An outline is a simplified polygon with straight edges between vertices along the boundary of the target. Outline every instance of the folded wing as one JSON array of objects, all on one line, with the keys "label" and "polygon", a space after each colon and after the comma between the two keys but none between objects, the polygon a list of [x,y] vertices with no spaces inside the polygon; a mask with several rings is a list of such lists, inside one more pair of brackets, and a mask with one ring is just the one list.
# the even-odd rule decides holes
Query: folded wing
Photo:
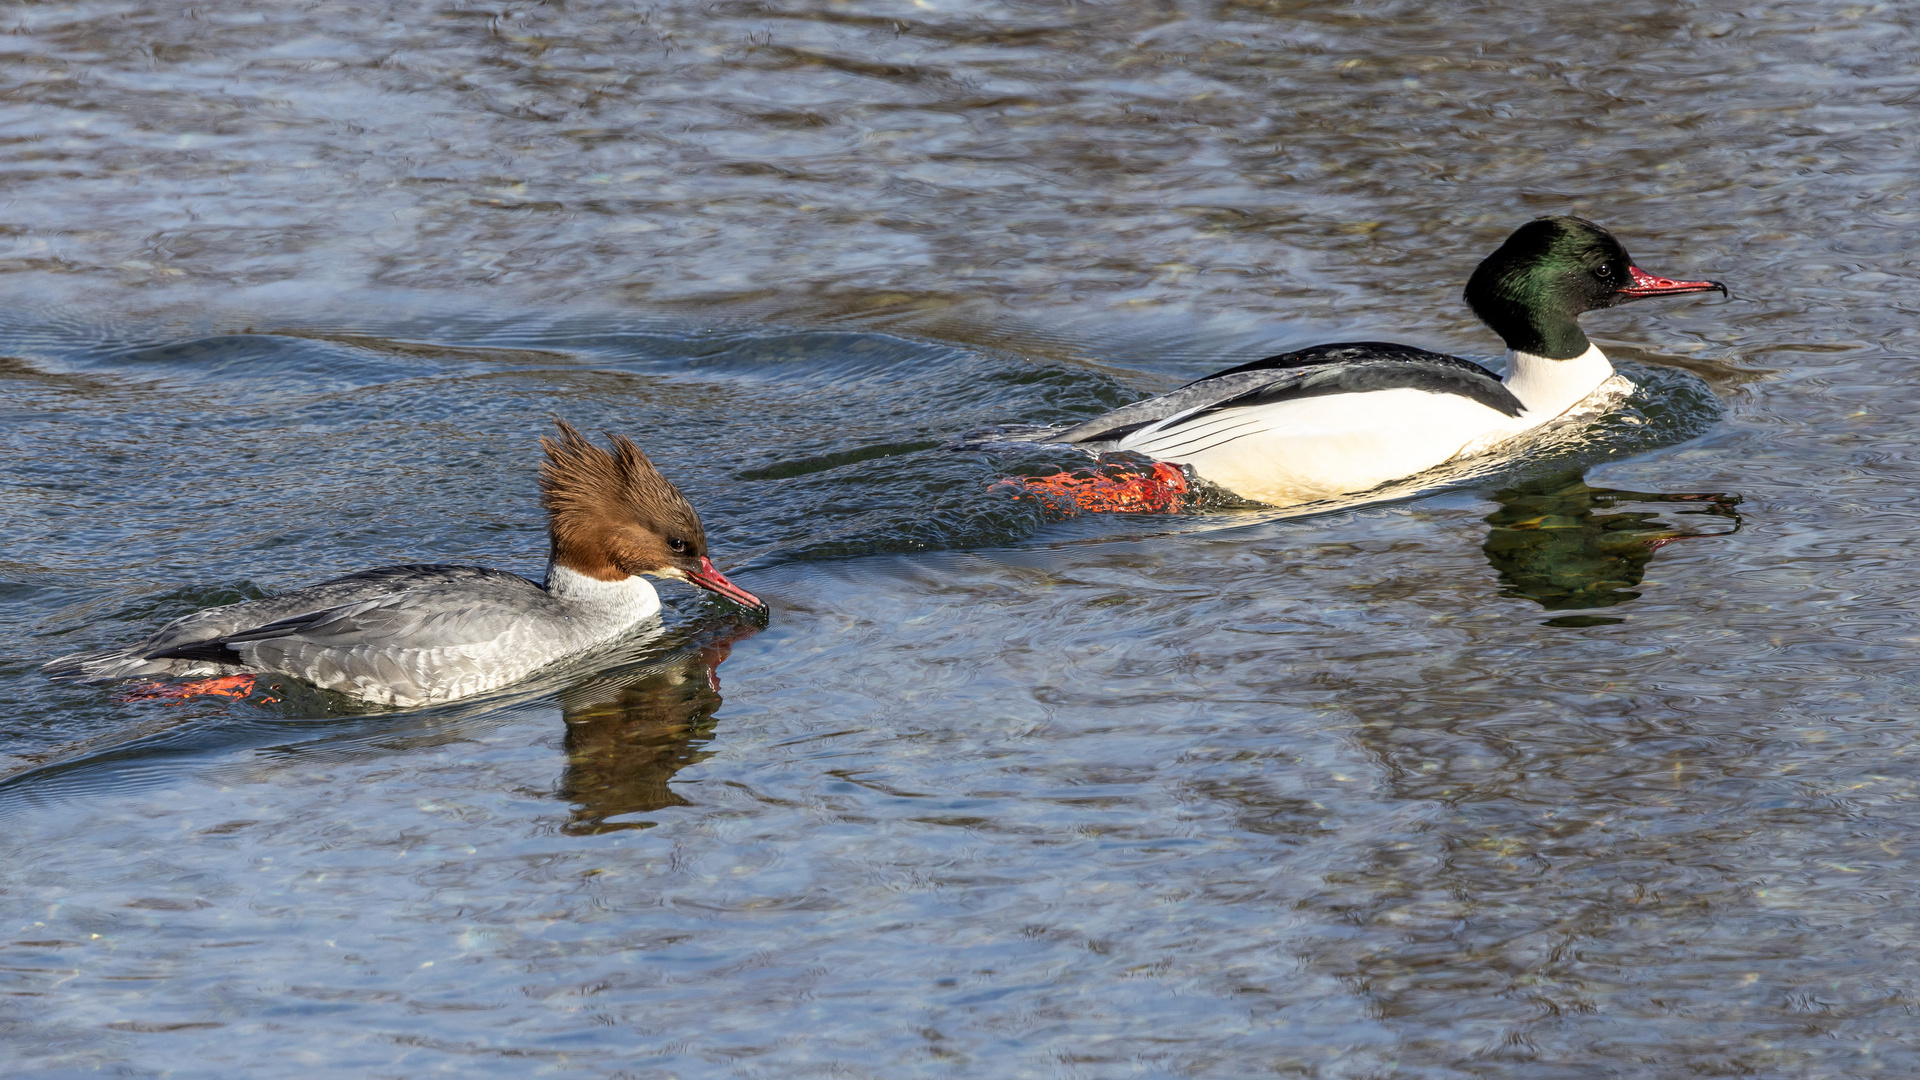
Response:
[{"label": "folded wing", "polygon": [[1461,358],[1389,343],[1353,342],[1321,345],[1260,360],[1209,375],[1168,394],[1114,410],[1054,437],[1059,442],[1137,447],[1149,453],[1171,452],[1179,445],[1170,439],[1231,433],[1233,423],[1254,424],[1254,418],[1227,413],[1296,399],[1402,389],[1463,396],[1506,416],[1518,416],[1523,409],[1517,398],[1488,370]]},{"label": "folded wing", "polygon": [[[537,621],[502,618],[502,584],[510,587],[504,596],[520,601],[529,617],[550,601],[542,588],[517,575],[465,567],[413,567],[372,571],[265,601],[207,612],[169,625],[141,650],[147,659],[241,665],[254,670],[287,672],[325,687],[395,704],[416,704],[470,692],[465,683],[483,677],[490,682],[510,681],[538,665],[545,654],[530,648]],[[460,602],[484,576],[487,580],[488,603],[469,606]],[[261,609],[270,603],[275,609],[296,608],[289,614],[257,621],[280,612]],[[354,598],[328,606],[312,606],[344,595]]]}]

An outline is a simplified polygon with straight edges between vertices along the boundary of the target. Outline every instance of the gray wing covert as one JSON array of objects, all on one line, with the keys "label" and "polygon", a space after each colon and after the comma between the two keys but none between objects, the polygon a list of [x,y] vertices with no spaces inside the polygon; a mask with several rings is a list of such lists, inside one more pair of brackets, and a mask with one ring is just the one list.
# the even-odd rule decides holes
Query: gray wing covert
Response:
[{"label": "gray wing covert", "polygon": [[363,571],[267,598],[206,609],[171,621],[135,648],[144,656],[233,661],[232,655],[197,655],[220,649],[230,636],[321,615],[331,609],[415,589],[482,584],[522,585],[537,592],[538,587],[517,575],[481,567],[442,565],[403,565]]},{"label": "gray wing covert", "polygon": [[175,653],[184,658],[211,659],[216,651],[255,670],[286,672],[321,686],[392,704],[413,705],[458,695],[455,686],[478,679],[497,681],[541,663],[525,646],[541,634],[540,610],[548,595],[530,581],[514,578],[520,585],[507,594],[491,588],[484,604],[473,603],[472,582],[439,582],[362,599],[248,628]]}]

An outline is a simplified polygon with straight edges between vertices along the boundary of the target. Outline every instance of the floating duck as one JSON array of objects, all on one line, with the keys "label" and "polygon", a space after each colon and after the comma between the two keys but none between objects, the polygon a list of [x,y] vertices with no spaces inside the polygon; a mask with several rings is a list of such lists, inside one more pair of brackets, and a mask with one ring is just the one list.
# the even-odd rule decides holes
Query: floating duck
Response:
[{"label": "floating duck", "polygon": [[[549,524],[550,559],[541,583],[503,570],[461,565],[406,565],[367,570],[265,599],[206,609],[172,621],[142,642],[122,648],[63,656],[44,665],[48,674],[100,681],[142,676],[205,677],[204,692],[231,697],[249,692],[253,675],[286,675],[366,702],[407,707],[455,700],[507,686],[550,664],[603,645],[656,617],[662,604],[647,576],[681,580],[755,610],[766,606],[713,567],[700,516],[630,439],[615,435],[611,454],[560,421],[557,438],[540,440],[546,455],[539,480]],[[160,696],[188,696],[195,687],[169,689]]]},{"label": "floating duck", "polygon": [[[1520,227],[1473,271],[1464,300],[1507,345],[1505,378],[1468,360],[1399,344],[1367,341],[1317,345],[1220,371],[1163,395],[1129,405],[1035,441],[1070,444],[1094,453],[1129,451],[1175,465],[1246,500],[1284,506],[1365,491],[1454,460],[1478,456],[1563,417],[1600,414],[1633,389],[1579,328],[1578,315],[1638,299],[1727,290],[1720,282],[1668,279],[1641,270],[1610,231],[1579,217],[1540,218]],[[1022,485],[1039,494],[1050,493],[1044,479]]]}]

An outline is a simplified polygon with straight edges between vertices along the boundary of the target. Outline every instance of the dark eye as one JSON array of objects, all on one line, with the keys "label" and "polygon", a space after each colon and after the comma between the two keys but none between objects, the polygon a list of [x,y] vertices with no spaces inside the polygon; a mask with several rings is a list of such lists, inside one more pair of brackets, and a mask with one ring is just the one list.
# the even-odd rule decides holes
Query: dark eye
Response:
[{"label": "dark eye", "polygon": [[668,540],[668,545],[673,552],[684,554],[687,550],[687,545],[684,540],[677,538],[673,538]]}]

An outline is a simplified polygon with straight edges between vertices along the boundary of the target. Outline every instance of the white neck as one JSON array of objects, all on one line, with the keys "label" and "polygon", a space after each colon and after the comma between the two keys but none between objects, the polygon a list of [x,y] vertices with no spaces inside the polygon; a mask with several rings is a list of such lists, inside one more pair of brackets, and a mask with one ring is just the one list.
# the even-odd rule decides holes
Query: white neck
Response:
[{"label": "white neck", "polygon": [[569,568],[549,562],[544,586],[550,594],[559,599],[614,621],[637,622],[658,612],[660,608],[659,596],[652,585],[642,577],[632,576],[617,581],[606,581],[587,576]]},{"label": "white neck", "polygon": [[1561,360],[1548,358],[1517,350],[1507,351],[1507,371],[1502,383],[1519,399],[1526,411],[1524,419],[1533,424],[1542,423],[1560,415],[1589,396],[1614,373],[1613,367],[1598,347],[1590,344],[1588,349],[1577,357]]}]

